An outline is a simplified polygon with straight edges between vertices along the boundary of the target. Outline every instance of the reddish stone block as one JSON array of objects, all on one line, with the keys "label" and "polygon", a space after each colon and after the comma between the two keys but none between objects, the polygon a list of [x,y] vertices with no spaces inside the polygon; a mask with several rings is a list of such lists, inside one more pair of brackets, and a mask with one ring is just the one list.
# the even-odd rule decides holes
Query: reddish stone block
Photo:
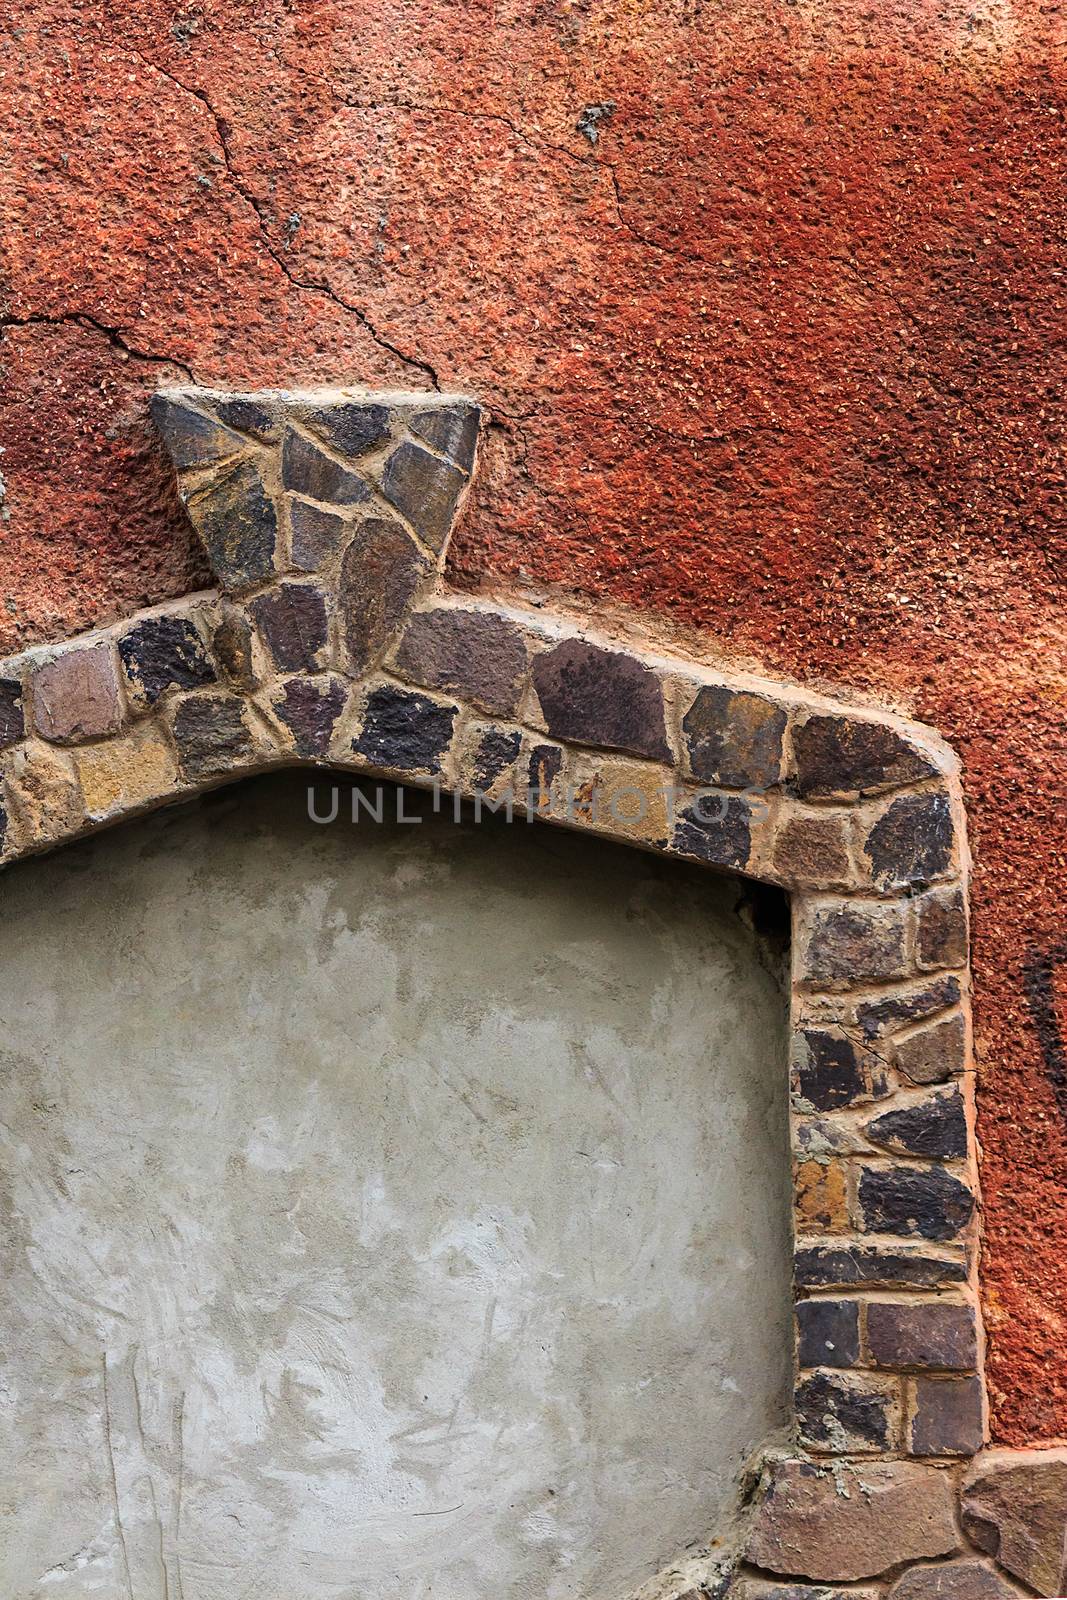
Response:
[{"label": "reddish stone block", "polygon": [[50,742],[73,743],[106,736],[117,731],[122,724],[123,718],[118,675],[111,648],[106,642],[70,649],[37,668],[33,675],[31,687],[34,720],[39,733]]},{"label": "reddish stone block", "polygon": [[873,1301],[868,1304],[866,1316],[866,1341],[870,1358],[877,1367],[895,1369],[928,1369],[973,1371],[977,1362],[977,1326],[974,1308],[970,1305],[928,1300],[924,1302],[895,1302]]}]

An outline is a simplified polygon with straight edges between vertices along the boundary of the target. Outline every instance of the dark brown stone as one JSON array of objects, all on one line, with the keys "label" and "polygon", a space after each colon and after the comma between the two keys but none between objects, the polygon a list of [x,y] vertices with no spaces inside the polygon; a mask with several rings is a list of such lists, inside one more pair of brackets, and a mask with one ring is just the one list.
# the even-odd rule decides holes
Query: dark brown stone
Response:
[{"label": "dark brown stone", "polygon": [[25,730],[25,722],[22,685],[20,680],[12,678],[0,678],[0,750],[19,742],[23,738]]},{"label": "dark brown stone", "polygon": [[301,571],[317,572],[341,549],[348,531],[348,526],[340,515],[290,495],[288,501],[291,536],[292,564]]},{"label": "dark brown stone", "polygon": [[251,644],[251,630],[247,618],[236,607],[226,606],[212,636],[212,649],[216,662],[225,678],[236,687],[251,689],[255,683]]},{"label": "dark brown stone", "polygon": [[858,1362],[860,1353],[859,1324],[859,1301],[852,1300],[808,1299],[799,1301],[795,1307],[798,1335],[798,1360],[801,1367],[852,1367]]},{"label": "dark brown stone", "polygon": [[527,653],[522,634],[515,625],[497,613],[457,607],[440,607],[412,615],[401,639],[395,660],[401,673],[422,685],[447,690],[495,715],[512,715],[517,707],[527,665]]},{"label": "dark brown stone", "polygon": [[992,1452],[979,1457],[964,1487],[962,1503],[964,1529],[979,1548],[996,1557],[1000,1566],[1044,1597],[1067,1595],[1067,1448],[1045,1450]]},{"label": "dark brown stone", "polygon": [[969,1188],[955,1176],[939,1167],[921,1168],[864,1168],[861,1173],[859,1194],[867,1231],[905,1236],[918,1236],[934,1242],[942,1242],[955,1238],[968,1223],[974,1210],[974,1197]]},{"label": "dark brown stone", "polygon": [[393,519],[369,518],[359,529],[343,556],[338,595],[345,643],[353,670],[362,671],[383,651],[404,618],[419,589],[431,572],[430,563],[404,528]]},{"label": "dark brown stone", "polygon": [[871,1361],[881,1368],[971,1371],[977,1364],[977,1329],[974,1309],[970,1305],[928,1300],[920,1303],[873,1301],[867,1306],[867,1345]]},{"label": "dark brown stone", "polygon": [[854,1044],[848,1038],[821,1030],[808,1029],[801,1032],[796,1071],[797,1091],[801,1098],[817,1110],[826,1111],[850,1105],[871,1093],[870,1076]]},{"label": "dark brown stone", "polygon": [[958,1379],[921,1377],[915,1381],[915,1410],[910,1429],[910,1450],[915,1455],[973,1455],[983,1444],[983,1401],[981,1380],[977,1377]]},{"label": "dark brown stone", "polygon": [[224,773],[250,758],[253,752],[251,737],[242,716],[242,703],[238,698],[223,694],[203,694],[185,700],[178,707],[174,717],[173,730],[183,775],[191,781],[198,782]]},{"label": "dark brown stone", "polygon": [[905,908],[900,904],[875,905],[844,902],[814,907],[807,931],[806,945],[802,946],[801,969],[803,977],[810,983],[832,985],[859,985],[868,981],[881,981],[903,976],[907,970],[905,947]]},{"label": "dark brown stone", "polygon": [[450,743],[458,707],[451,705],[443,705],[424,696],[385,685],[370,693],[361,732],[352,748],[382,769],[439,773],[441,760]]},{"label": "dark brown stone", "polygon": [[794,1278],[798,1287],[855,1288],[884,1287],[891,1288],[936,1289],[965,1283],[967,1278],[966,1264],[962,1257],[944,1259],[919,1250],[857,1245],[844,1248],[832,1245],[802,1246],[794,1253]]},{"label": "dark brown stone", "polygon": [[657,673],[632,656],[598,647],[579,639],[570,639],[535,657],[532,670],[534,685],[552,737],[665,761],[672,759],[666,737],[662,688]]},{"label": "dark brown stone", "polygon": [[967,911],[964,895],[959,888],[931,891],[918,902],[917,960],[920,967],[926,969],[961,967],[966,963],[968,951]]},{"label": "dark brown stone", "polygon": [[890,1590],[886,1600],[1019,1600],[1018,1591],[986,1563],[976,1560],[962,1560],[941,1565],[916,1568],[900,1577]]},{"label": "dark brown stone", "polygon": [[519,755],[521,744],[521,734],[518,730],[488,729],[481,736],[474,755],[473,764],[473,780],[478,789],[487,790],[505,772],[512,767]]},{"label": "dark brown stone", "polygon": [[966,1156],[968,1147],[967,1126],[964,1103],[959,1091],[955,1089],[947,1093],[937,1094],[903,1108],[887,1111],[867,1124],[864,1131],[870,1141],[900,1154],[943,1159],[958,1159]]},{"label": "dark brown stone", "polygon": [[836,1462],[831,1471],[796,1459],[773,1463],[767,1491],[755,1512],[745,1555],[752,1564],[768,1571],[825,1582],[848,1582],[874,1577],[901,1563],[955,1553],[958,1547],[951,1478],[944,1472],[909,1462],[867,1462],[855,1467]]},{"label": "dark brown stone", "polygon": [[795,1405],[800,1441],[803,1447],[817,1451],[827,1450],[835,1454],[850,1452],[883,1451],[892,1448],[898,1435],[900,1402],[897,1383],[864,1374],[843,1375],[820,1372],[801,1377],[795,1389]]},{"label": "dark brown stone", "polygon": [[275,701],[275,709],[278,716],[292,732],[297,753],[306,758],[322,756],[328,752],[336,724],[344,707],[347,688],[342,680],[330,675],[319,677],[299,677],[286,680],[280,698]]},{"label": "dark brown stone", "polygon": [[774,870],[783,880],[805,886],[829,889],[848,884],[852,876],[847,844],[847,828],[840,817],[815,815],[790,818],[780,829],[775,839],[773,859]]},{"label": "dark brown stone", "polygon": [[966,1060],[966,1024],[961,1012],[894,1042],[893,1057],[897,1072],[908,1082],[925,1085],[943,1082],[963,1071]]},{"label": "dark brown stone", "polygon": [[957,977],[944,977],[925,984],[920,988],[871,1002],[864,1002],[857,1007],[857,1020],[867,1038],[873,1039],[893,1032],[907,1025],[933,1016],[960,1002],[961,990]]},{"label": "dark brown stone", "polygon": [[532,804],[538,806],[547,803],[553,783],[563,767],[563,752],[559,747],[547,744],[538,744],[531,748],[528,764],[528,788]]},{"label": "dark brown stone", "polygon": [[136,624],[118,640],[118,648],[128,681],[137,698],[150,705],[156,703],[168,690],[196,688],[216,681],[216,674],[196,625],[186,617],[164,614],[146,618]]},{"label": "dark brown stone", "polygon": [[37,730],[47,740],[58,743],[75,743],[108,735],[118,730],[123,721],[118,674],[110,646],[103,642],[94,645],[66,650],[51,661],[38,666],[33,674],[31,688],[34,719]]},{"label": "dark brown stone", "polygon": [[408,419],[409,429],[434,450],[449,457],[464,472],[469,474],[473,465],[480,423],[479,407],[469,402],[459,402],[444,405],[420,412]]},{"label": "dark brown stone", "polygon": [[313,432],[323,439],[339,454],[351,459],[358,459],[383,444],[389,435],[390,415],[387,407],[371,402],[356,402],[346,401],[334,405],[318,407],[302,413],[301,420]]},{"label": "dark brown stone", "polygon": [[214,418],[206,416],[178,399],[161,392],[154,394],[150,402],[150,411],[153,421],[163,437],[176,469],[183,470],[206,466],[243,452],[247,447],[246,441]]},{"label": "dark brown stone", "polygon": [[290,427],[286,429],[282,449],[281,469],[283,486],[286,490],[329,504],[352,506],[367,502],[371,496],[370,486],[357,474],[350,471],[310,440]]},{"label": "dark brown stone", "polygon": [[467,480],[465,473],[409,440],[401,444],[387,460],[381,479],[381,491],[431,549],[439,553],[446,543],[460,494]]},{"label": "dark brown stone", "polygon": [[682,723],[691,771],[696,779],[719,787],[764,790],[781,780],[783,741],[787,718],[783,708],[763,696],[745,691],[735,691],[723,686],[705,686],[697,694]]},{"label": "dark brown stone", "polygon": [[257,586],[272,575],[277,536],[277,518],[273,503],[253,462],[245,461],[188,497],[187,504],[190,516],[201,538],[215,574],[224,588],[237,591]]},{"label": "dark brown stone", "polygon": [[212,402],[214,411],[227,426],[248,434],[263,442],[275,442],[280,435],[281,427],[279,414],[257,398],[247,397],[236,397]]},{"label": "dark brown stone", "polygon": [[793,729],[796,792],[803,798],[854,797],[910,784],[934,775],[936,770],[929,758],[894,729],[880,723],[836,715],[815,715]]},{"label": "dark brown stone", "polygon": [[254,623],[266,644],[277,667],[284,671],[312,671],[321,665],[320,657],[327,644],[328,622],[325,600],[320,590],[312,584],[284,582],[253,600],[249,608]]},{"label": "dark brown stone", "polygon": [[904,795],[891,804],[871,829],[863,850],[870,861],[874,879],[882,888],[909,888],[923,886],[944,875],[952,863],[954,830],[949,797],[943,793]]},{"label": "dark brown stone", "polygon": [[746,797],[735,795],[708,795],[701,796],[681,814],[674,831],[672,849],[703,862],[730,868],[742,869],[747,865],[751,851],[751,807]]}]

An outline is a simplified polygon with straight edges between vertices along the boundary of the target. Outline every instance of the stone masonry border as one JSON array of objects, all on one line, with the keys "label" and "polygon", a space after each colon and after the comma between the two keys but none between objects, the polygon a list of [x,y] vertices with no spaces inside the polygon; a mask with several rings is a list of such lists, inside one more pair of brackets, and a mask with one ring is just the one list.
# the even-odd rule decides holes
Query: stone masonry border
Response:
[{"label": "stone masonry border", "polygon": [[55,646],[35,647],[0,663],[0,863],[13,861],[226,782],[282,767],[343,770],[517,803],[537,816],[787,889],[793,918],[791,1121],[794,1174],[796,1356],[794,1453],[768,1457],[748,1520],[743,1564],[689,1592],[784,1600],[824,1597],[972,1600],[1066,1591],[1067,1452],[987,1452],[981,1328],[977,1305],[977,1176],[967,954],[967,852],[958,760],[934,731],[878,709],[857,707],[784,684],[618,643],[546,611],[447,593],[441,580],[447,544],[475,470],[482,411],[466,398],[339,391],[241,394],[191,389],[161,391],[152,408],[219,585]]}]

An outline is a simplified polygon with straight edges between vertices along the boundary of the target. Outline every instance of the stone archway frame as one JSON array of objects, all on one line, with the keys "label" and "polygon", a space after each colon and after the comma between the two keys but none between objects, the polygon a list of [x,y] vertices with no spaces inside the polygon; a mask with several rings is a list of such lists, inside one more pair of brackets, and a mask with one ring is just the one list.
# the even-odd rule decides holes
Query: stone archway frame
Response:
[{"label": "stone archway frame", "polygon": [[222,783],[286,765],[346,769],[531,807],[538,816],[783,886],[793,903],[792,1056],[796,1319],[795,1454],[770,1462],[747,1553],[757,1570],[829,1581],[867,1579],[905,1561],[948,1556],[961,1548],[955,1509],[963,1463],[983,1445],[986,1422],[976,1290],[976,1177],[967,967],[967,855],[957,759],[933,731],[876,708],[857,708],[790,686],[620,644],[543,610],[447,593],[441,581],[447,541],[474,474],[482,412],[466,398],[339,391],[239,395],[191,388],[157,394],[152,409],[178,472],[180,490],[219,585],[56,646],[34,647],[0,665],[1,860],[6,863]]}]

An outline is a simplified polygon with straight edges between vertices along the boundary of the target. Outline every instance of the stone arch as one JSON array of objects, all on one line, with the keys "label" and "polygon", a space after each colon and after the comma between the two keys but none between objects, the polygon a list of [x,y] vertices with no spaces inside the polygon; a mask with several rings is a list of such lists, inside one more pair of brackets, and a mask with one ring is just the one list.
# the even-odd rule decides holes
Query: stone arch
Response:
[{"label": "stone arch", "polygon": [[982,1446],[986,1421],[976,1294],[976,1174],[967,969],[967,855],[958,761],[935,732],[894,715],[612,639],[545,610],[446,592],[441,577],[449,537],[475,471],[481,411],[467,398],[347,392],[230,394],[190,388],[161,392],[152,407],[219,585],[55,646],[34,647],[0,665],[1,860],[5,863],[228,781],[281,766],[346,769],[449,791],[762,880],[790,891],[793,918],[792,1055],[796,1327],[796,1454],[769,1463],[747,1553],[761,1571],[828,1580],[864,1579],[905,1560],[941,1556],[957,1548],[953,1509],[961,1463]]}]

